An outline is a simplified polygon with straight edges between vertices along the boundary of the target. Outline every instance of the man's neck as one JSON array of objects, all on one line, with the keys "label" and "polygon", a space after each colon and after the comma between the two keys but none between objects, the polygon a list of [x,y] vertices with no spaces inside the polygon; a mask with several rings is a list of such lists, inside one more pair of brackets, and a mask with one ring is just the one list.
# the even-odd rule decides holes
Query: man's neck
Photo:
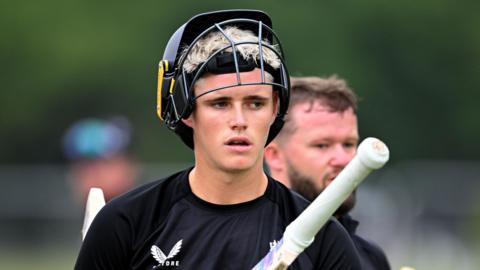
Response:
[{"label": "man's neck", "polygon": [[255,167],[251,169],[243,171],[233,171],[213,170],[204,166],[197,166],[189,173],[189,182],[193,193],[201,199],[211,203],[224,205],[241,203],[253,200],[263,195],[267,187],[268,181],[267,177],[263,171],[262,166]]}]

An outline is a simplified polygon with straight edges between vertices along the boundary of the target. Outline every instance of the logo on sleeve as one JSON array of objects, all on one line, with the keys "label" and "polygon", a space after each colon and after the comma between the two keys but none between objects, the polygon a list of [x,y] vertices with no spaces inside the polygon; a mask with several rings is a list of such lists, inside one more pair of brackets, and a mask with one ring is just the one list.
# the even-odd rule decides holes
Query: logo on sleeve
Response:
[{"label": "logo on sleeve", "polygon": [[158,265],[153,267],[153,269],[164,266],[179,266],[179,261],[177,260],[172,260],[180,251],[182,244],[183,239],[181,239],[175,244],[167,255],[157,246],[156,245],[152,245],[151,249],[151,253],[153,257],[158,263]]}]

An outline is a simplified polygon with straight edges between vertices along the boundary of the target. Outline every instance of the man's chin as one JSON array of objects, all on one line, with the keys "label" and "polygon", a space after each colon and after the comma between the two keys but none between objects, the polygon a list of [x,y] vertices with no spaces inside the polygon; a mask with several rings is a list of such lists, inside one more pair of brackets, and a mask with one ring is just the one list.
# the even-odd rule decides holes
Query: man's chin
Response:
[{"label": "man's chin", "polygon": [[255,167],[255,162],[249,158],[241,157],[243,158],[238,158],[230,160],[227,162],[225,162],[220,166],[223,171],[226,171],[232,173],[239,173],[244,172],[250,170],[254,167]]}]

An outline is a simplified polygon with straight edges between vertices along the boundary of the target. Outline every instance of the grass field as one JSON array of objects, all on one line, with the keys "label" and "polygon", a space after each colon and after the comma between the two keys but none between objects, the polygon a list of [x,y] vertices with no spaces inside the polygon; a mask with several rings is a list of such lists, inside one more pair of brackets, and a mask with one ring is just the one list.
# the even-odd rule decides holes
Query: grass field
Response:
[{"label": "grass field", "polygon": [[32,269],[41,270],[60,270],[73,269],[74,264],[77,253],[77,247],[65,246],[51,246],[47,247],[29,248],[28,249],[17,247],[12,249],[0,248],[0,269],[28,270]]}]

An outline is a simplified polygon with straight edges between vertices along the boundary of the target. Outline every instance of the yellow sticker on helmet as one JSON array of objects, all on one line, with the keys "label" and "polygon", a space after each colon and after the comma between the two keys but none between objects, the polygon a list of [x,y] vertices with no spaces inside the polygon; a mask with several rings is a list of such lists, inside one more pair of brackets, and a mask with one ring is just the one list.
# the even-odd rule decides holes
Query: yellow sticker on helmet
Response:
[{"label": "yellow sticker on helmet", "polygon": [[164,72],[169,70],[168,69],[168,61],[162,59],[159,63],[158,70],[157,89],[157,113],[158,117],[162,120],[164,120],[162,114],[162,88],[164,76]]}]

